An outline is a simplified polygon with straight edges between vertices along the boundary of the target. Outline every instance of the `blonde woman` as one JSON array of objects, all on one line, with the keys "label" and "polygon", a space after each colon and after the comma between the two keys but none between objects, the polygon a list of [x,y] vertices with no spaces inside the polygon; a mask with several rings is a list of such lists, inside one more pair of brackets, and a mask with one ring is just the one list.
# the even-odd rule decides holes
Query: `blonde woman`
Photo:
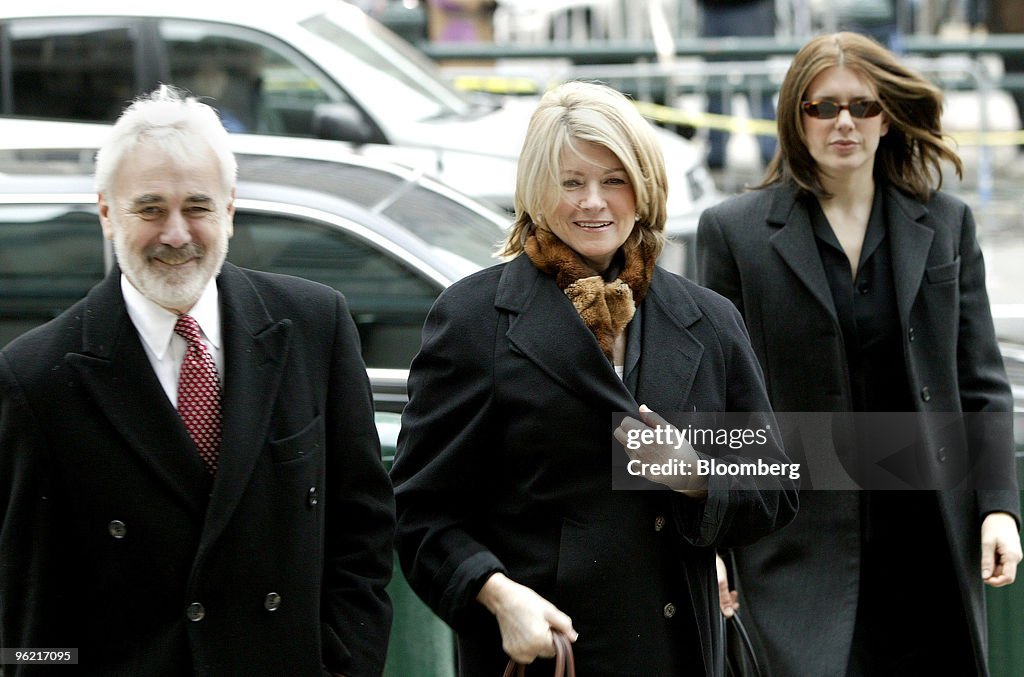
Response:
[{"label": "blonde woman", "polygon": [[[399,514],[398,543],[403,568],[414,589],[458,634],[460,675],[498,675],[509,656],[523,664],[554,655],[553,630],[570,636],[580,675],[723,675],[713,548],[750,542],[790,521],[796,507],[792,480],[780,478],[767,489],[748,478],[719,477],[678,487],[680,491],[612,490],[612,413],[621,411],[648,422],[660,411],[769,411],[762,380],[738,314],[728,301],[654,265],[662,244],[667,184],[662,156],[650,126],[623,95],[601,85],[571,82],[546,94],[532,118],[520,161],[516,197],[517,219],[503,250],[510,260],[456,283],[438,299],[426,323],[421,351],[412,365],[406,411],[393,470]],[[776,440],[770,439],[763,454],[785,460]],[[550,662],[528,673],[551,672]]]}]

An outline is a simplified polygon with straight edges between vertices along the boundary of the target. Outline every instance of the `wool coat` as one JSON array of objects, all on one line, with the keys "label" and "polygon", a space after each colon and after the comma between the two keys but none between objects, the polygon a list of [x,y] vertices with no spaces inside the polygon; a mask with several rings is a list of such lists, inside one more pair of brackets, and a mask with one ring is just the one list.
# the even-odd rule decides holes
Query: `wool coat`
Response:
[{"label": "wool coat", "polygon": [[[217,476],[212,479],[154,373],[124,303],[116,269],[81,301],[54,320],[9,344],[0,354],[0,625],[4,647],[78,647],[81,673],[103,675],[323,675],[325,670],[355,677],[381,674],[392,613],[384,588],[391,574],[394,521],[392,488],[381,463],[370,390],[355,328],[342,295],[328,287],[295,278],[243,270],[226,263],[217,280],[224,342],[223,434]],[[23,674],[17,667],[7,666],[9,676]]]},{"label": "wool coat", "polygon": [[[641,402],[660,414],[675,411],[769,411],[762,379],[738,314],[726,299],[656,267],[641,310],[642,334],[638,365],[626,365],[627,382],[632,369],[639,369],[635,394],[626,387],[553,277],[537,270],[526,255],[456,282],[438,298],[426,322],[421,350],[412,365],[407,405],[392,473],[399,515],[398,546],[403,569],[414,590],[458,633],[461,675],[499,675],[505,661],[496,620],[475,598],[487,577],[498,571],[531,588],[569,614],[580,637],[574,646],[579,675],[681,674],[680,666],[696,666],[696,674],[723,675],[714,556],[716,547],[749,543],[789,522],[796,508],[795,481],[776,477],[768,491],[752,477],[712,477],[706,500],[694,500],[667,490],[612,490],[612,414],[623,411],[636,417]],[[774,438],[763,455],[786,461]],[[538,665],[536,675],[551,668]]]},{"label": "wool coat", "polygon": [[[783,185],[747,193],[705,211],[697,231],[700,282],[731,299],[743,315],[776,412],[852,411],[853,405],[842,333],[806,206],[793,186]],[[994,332],[986,289],[984,266],[971,211],[962,201],[937,191],[925,204],[883,182],[885,212],[908,385],[918,412],[1011,412],[1012,398]],[[763,642],[776,675],[844,676],[855,624],[862,543],[858,495],[848,491],[804,491],[801,496],[801,512],[789,527],[757,544],[734,552],[744,617]],[[936,497],[954,572],[959,584],[956,595],[968,621],[978,674],[985,674],[985,596],[980,574],[980,525],[986,514],[1002,510],[1020,518],[1011,433],[1002,415],[997,434],[967,439],[967,448],[986,447],[980,489],[938,491]],[[939,417],[922,416],[922,462],[937,487],[954,487],[963,461],[935,424]]]}]

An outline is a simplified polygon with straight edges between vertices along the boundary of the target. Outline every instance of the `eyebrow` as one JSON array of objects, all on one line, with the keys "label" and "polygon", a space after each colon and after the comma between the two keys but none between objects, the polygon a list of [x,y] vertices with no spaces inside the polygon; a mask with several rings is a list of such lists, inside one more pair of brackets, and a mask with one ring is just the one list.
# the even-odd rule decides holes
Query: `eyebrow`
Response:
[{"label": "eyebrow", "polygon": [[[137,207],[163,203],[167,201],[162,195],[146,193],[138,196],[133,199],[131,205]],[[187,196],[184,201],[190,204],[214,204],[214,197],[200,193]]]},{"label": "eyebrow", "polygon": [[[617,166],[618,167],[602,168],[605,175],[620,172],[626,172],[625,167]],[[585,172],[581,170],[565,168],[561,170],[561,174],[566,175],[571,175],[584,174]]]}]

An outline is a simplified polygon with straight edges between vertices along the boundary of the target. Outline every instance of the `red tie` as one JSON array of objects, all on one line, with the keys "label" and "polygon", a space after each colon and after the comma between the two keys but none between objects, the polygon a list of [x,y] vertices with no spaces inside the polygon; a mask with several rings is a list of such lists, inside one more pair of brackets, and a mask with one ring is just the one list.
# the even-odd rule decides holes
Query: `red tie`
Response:
[{"label": "red tie", "polygon": [[217,458],[220,445],[222,419],[219,376],[214,360],[201,340],[199,326],[191,315],[179,315],[174,331],[187,341],[187,348],[180,371],[178,391],[177,409],[209,472],[213,475],[217,469]]}]

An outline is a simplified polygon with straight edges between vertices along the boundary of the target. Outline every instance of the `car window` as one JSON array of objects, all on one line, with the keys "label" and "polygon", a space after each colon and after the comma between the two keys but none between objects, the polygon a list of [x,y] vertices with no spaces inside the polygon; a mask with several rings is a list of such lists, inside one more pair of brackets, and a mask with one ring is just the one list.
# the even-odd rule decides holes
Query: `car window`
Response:
[{"label": "car window", "polygon": [[493,254],[504,235],[504,230],[491,219],[463,204],[459,200],[392,173],[357,165],[239,154],[239,176],[247,180],[290,185],[318,190],[340,196],[385,215],[443,253],[448,252],[471,262],[473,266],[465,268],[466,272],[497,263]]},{"label": "car window", "polygon": [[397,259],[395,255],[381,250],[344,231],[306,219],[239,209],[234,218],[234,233],[227,258],[238,266],[299,276],[326,284],[343,292],[358,328],[367,367],[406,369],[419,348],[421,329],[427,313],[440,289],[439,285],[424,278]]},{"label": "car window", "polygon": [[400,194],[392,203],[383,209],[383,213],[394,221],[407,227],[411,232],[442,252],[455,254],[481,267],[487,267],[498,262],[494,255],[505,234],[502,228],[489,219],[450,198],[421,186],[417,186]]},{"label": "car window", "polygon": [[0,346],[5,345],[16,336],[56,316],[86,294],[104,275],[103,237],[94,207],[0,205]]},{"label": "car window", "polygon": [[172,83],[202,97],[208,97],[208,102],[217,108],[228,131],[301,136],[314,136],[313,113],[319,104],[349,102],[347,95],[321,74],[318,69],[288,47],[265,35],[246,29],[218,24],[167,19],[160,22],[160,33],[166,47]]},{"label": "car window", "polygon": [[422,55],[410,55],[414,50],[373,22],[366,22],[357,29],[342,24],[341,16],[321,14],[302,21],[301,25],[311,33],[331,43],[353,60],[347,69],[340,71],[345,77],[364,80],[358,89],[365,105],[371,110],[383,110],[393,106],[405,112],[410,119],[423,120],[453,115],[465,115],[473,106],[463,95],[432,74],[429,66],[421,66]]},{"label": "car window", "polygon": [[73,19],[46,19],[14,20],[9,23],[10,84],[11,94],[3,99],[4,113],[9,115],[82,121],[110,121],[116,118],[127,102],[133,98],[136,88],[134,57],[137,31],[122,20],[77,18]]}]

